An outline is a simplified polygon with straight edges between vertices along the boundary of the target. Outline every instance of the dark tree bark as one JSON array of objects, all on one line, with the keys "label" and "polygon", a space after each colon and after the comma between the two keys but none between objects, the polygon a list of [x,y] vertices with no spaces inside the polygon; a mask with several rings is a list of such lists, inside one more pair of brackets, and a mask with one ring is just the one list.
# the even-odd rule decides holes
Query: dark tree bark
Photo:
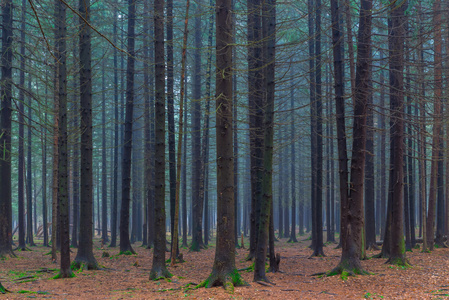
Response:
[{"label": "dark tree bark", "polygon": [[[187,219],[187,130],[185,130],[183,136],[183,146],[182,169],[182,224],[182,247],[188,248],[187,237],[188,230]],[[188,128],[188,114],[186,113],[184,116],[184,124],[185,128]],[[185,111],[187,112],[187,101],[185,104]]]},{"label": "dark tree bark", "polygon": [[323,170],[323,143],[322,138],[323,134],[322,123],[322,98],[321,59],[321,0],[315,0],[316,4],[315,15],[316,13],[315,24],[315,91],[314,112],[315,131],[313,133],[315,141],[315,149],[312,150],[315,156],[315,183],[313,187],[315,193],[314,206],[312,213],[315,217],[315,227],[311,229],[315,231],[315,242],[313,246],[313,252],[312,256],[324,256],[323,243],[323,230],[322,207]]},{"label": "dark tree bark", "polygon": [[24,121],[23,114],[24,116],[25,86],[25,44],[26,22],[25,18],[26,14],[26,0],[22,0],[21,28],[20,47],[20,68],[19,83],[20,87],[19,92],[19,102],[18,121],[19,125],[18,158],[18,230],[18,235],[19,241],[18,249],[22,251],[26,251],[25,234],[25,223],[24,216],[25,218],[24,199],[24,171],[25,162],[24,149]]},{"label": "dark tree bark", "polygon": [[[80,158],[79,156],[80,150],[78,146],[79,140],[79,135],[75,133],[74,141],[72,146],[73,150],[72,149],[73,153],[71,158],[72,162],[72,197],[73,209],[71,210],[72,218],[71,247],[78,248],[78,244],[79,216],[79,206],[80,180],[79,176],[80,168]],[[79,125],[79,100],[76,93],[74,93],[73,98],[72,126],[73,130],[78,131]],[[76,40],[74,40],[73,45],[73,57],[76,61],[78,55],[77,54],[78,49],[76,45]],[[73,81],[73,91],[79,90],[78,85],[79,79],[74,76]]]},{"label": "dark tree bark", "polygon": [[199,251],[204,248],[204,245],[202,237],[203,202],[200,193],[200,180],[202,168],[201,149],[201,96],[202,98],[201,85],[202,80],[201,73],[201,50],[202,44],[201,37],[202,33],[201,20],[202,5],[199,1],[196,8],[197,12],[195,19],[195,41],[194,64],[193,87],[192,116],[192,198],[193,209],[192,222],[192,243],[190,249],[192,251]]},{"label": "dark tree bark", "polygon": [[[268,281],[265,272],[265,261],[267,250],[268,236],[269,232],[270,216],[272,213],[272,184],[273,150],[274,120],[274,106],[275,84],[275,56],[276,4],[276,0],[270,0],[263,3],[262,12],[262,29],[264,40],[264,53],[263,58],[266,63],[264,70],[264,85],[266,96],[264,127],[264,150],[262,192],[263,197],[260,210],[260,221],[258,233],[256,255],[254,267],[254,281]],[[270,254],[275,253],[273,248]]]},{"label": "dark tree bark", "polygon": [[295,113],[294,106],[295,98],[293,78],[293,67],[291,73],[290,102],[290,107],[291,111],[290,114],[291,119],[290,138],[291,142],[290,149],[291,159],[290,164],[291,164],[290,168],[291,192],[291,225],[290,238],[288,242],[297,243],[296,234],[296,174],[295,170],[296,166],[296,158],[295,145],[296,141],[295,136]]},{"label": "dark tree bark", "polygon": [[[367,120],[366,152],[365,167],[365,191],[364,189],[365,197],[365,211],[364,209],[365,217],[365,233],[366,235],[365,248],[370,250],[373,249],[378,250],[376,242],[375,219],[375,182],[374,159],[374,136],[373,97],[372,93],[371,91],[368,99]],[[372,84],[370,82],[370,88],[372,88]]]},{"label": "dark tree bark", "polygon": [[79,245],[77,255],[74,261],[74,266],[79,268],[92,269],[98,269],[97,262],[93,254],[93,170],[92,155],[93,151],[92,130],[92,84],[91,61],[91,47],[90,26],[86,24],[84,20],[90,21],[90,0],[79,0],[79,13],[84,19],[83,21],[80,17],[79,45],[80,73],[79,72],[80,88],[80,128],[81,136],[80,151],[81,159],[80,182],[80,222]]},{"label": "dark tree bark", "polygon": [[[48,248],[48,226],[47,219],[48,221],[47,214],[47,131],[44,127],[41,132],[41,138],[42,160],[42,207],[43,229],[43,246]],[[45,90],[45,109],[47,107],[48,89],[46,85]],[[44,121],[46,125],[48,120],[47,115],[47,108],[44,112]],[[45,78],[48,79],[46,71]]]},{"label": "dark tree bark", "polygon": [[[150,247],[151,246],[148,241],[150,227],[153,228],[149,215],[152,210],[151,205],[150,190],[152,175],[151,160],[152,162],[151,131],[150,133],[151,124],[150,112],[154,111],[150,107],[150,69],[149,62],[150,56],[149,52],[150,36],[144,36],[143,45],[143,55],[144,59],[143,66],[144,85],[143,87],[144,111],[143,115],[144,119],[144,159],[145,163],[144,170],[144,207],[143,211],[144,217],[144,225],[142,246]],[[150,21],[149,5],[148,1],[144,1],[144,17],[143,30],[146,34],[150,33]]]},{"label": "dark tree bark", "polygon": [[433,130],[432,153],[430,181],[429,192],[428,209],[426,229],[427,229],[427,247],[431,252],[434,247],[435,220],[437,197],[438,163],[440,150],[439,149],[440,145],[441,125],[441,109],[442,87],[442,44],[441,21],[441,4],[440,0],[436,0],[433,5],[434,46],[434,59],[435,63],[434,80],[435,84],[434,91],[434,119]]},{"label": "dark tree bark", "polygon": [[12,227],[11,182],[11,120],[12,84],[12,55],[13,29],[12,25],[13,21],[13,6],[11,0],[5,0],[2,4],[2,24],[1,75],[0,84],[1,88],[0,93],[1,108],[0,119],[0,153],[3,153],[0,157],[0,189],[2,192],[2,196],[0,199],[0,258],[9,255],[13,255],[11,242],[12,240]]},{"label": "dark tree bark", "polygon": [[[209,157],[209,119],[211,95],[211,84],[212,78],[211,74],[213,49],[212,51],[213,43],[214,14],[212,10],[209,17],[208,49],[207,60],[206,83],[206,92],[205,94],[207,98],[206,103],[205,119],[204,128],[205,129],[203,137],[202,147],[205,152],[203,158],[203,164],[204,170],[203,174],[204,178],[204,182],[203,186],[204,190],[204,243],[207,247],[209,240],[209,236],[210,232],[209,228],[210,224],[209,215],[209,189],[208,191],[209,173],[208,163]],[[213,0],[210,0],[209,4],[212,9],[213,7]]]},{"label": "dark tree bark", "polygon": [[[66,51],[66,7],[61,1],[56,1],[56,14],[55,27],[57,31],[57,46],[58,68],[58,84],[59,112],[59,128],[58,149],[59,153],[58,158],[58,194],[59,208],[61,252],[60,261],[60,270],[58,278],[65,278],[72,277],[72,271],[70,265],[70,249],[69,226],[69,202],[68,179],[68,144],[67,121],[67,71],[66,60],[67,56]],[[29,210],[27,215],[31,215],[31,210]],[[30,222],[28,226],[32,226]]]},{"label": "dark tree bark", "polygon": [[[118,55],[117,50],[114,50],[113,58],[114,74],[114,141],[114,147],[113,170],[113,189],[111,211],[111,241],[108,247],[116,247],[117,233],[118,202],[118,175],[119,153],[119,103],[118,80]],[[113,29],[113,43],[117,44],[118,37],[117,28],[118,11],[115,5],[113,13],[114,14]],[[145,87],[148,85],[144,85]]]},{"label": "dark tree bark", "polygon": [[217,174],[217,243],[213,268],[209,277],[200,285],[207,287],[217,286],[221,285],[229,291],[233,290],[234,286],[245,284],[238,273],[235,264],[234,195],[233,172],[234,174],[233,156],[232,100],[233,100],[232,89],[233,60],[232,53],[233,48],[232,41],[233,24],[231,21],[231,0],[216,0],[216,118]]},{"label": "dark tree bark", "polygon": [[173,0],[167,0],[166,5],[166,26],[167,34],[166,32],[167,64],[166,66],[167,70],[167,107],[168,129],[168,143],[169,165],[169,177],[170,205],[171,243],[172,247],[176,245],[175,253],[179,252],[177,240],[174,244],[174,239],[178,240],[178,236],[173,234],[174,230],[175,209],[176,187],[176,178],[177,180],[176,165],[175,136],[174,103],[174,75],[173,42]]},{"label": "dark tree bark", "polygon": [[405,10],[408,4],[403,2],[399,3],[392,2],[390,5],[389,35],[390,95],[390,107],[391,111],[390,124],[391,157],[390,166],[390,185],[392,188],[391,225],[390,256],[387,262],[392,264],[406,266],[408,263],[405,256],[404,233],[403,227],[404,225],[404,202],[403,165],[404,159],[403,155],[404,151],[404,115],[403,111],[404,107],[404,95],[403,74],[404,64]]},{"label": "dark tree bark", "polygon": [[[107,145],[106,138],[106,94],[107,93],[103,92],[102,101],[102,124],[103,122],[102,131],[102,167],[101,176],[102,190],[101,195],[102,199],[101,204],[101,233],[102,245],[109,241],[108,235],[107,220],[108,197],[107,188],[107,162],[106,149]],[[102,90],[105,91],[105,67],[103,64],[102,69]]]},{"label": "dark tree bark", "polygon": [[27,224],[26,229],[27,227],[26,242],[31,246],[37,246],[34,242],[33,233],[33,218],[32,187],[32,133],[31,128],[32,120],[31,101],[31,97],[29,97],[28,102],[28,125],[29,123],[27,134],[28,143],[27,148],[27,166],[26,185],[27,207]]},{"label": "dark tree bark", "polygon": [[123,143],[122,168],[122,199],[120,217],[120,253],[127,253],[128,251],[134,254],[135,252],[131,246],[129,234],[129,214],[131,198],[131,164],[132,148],[133,126],[134,94],[134,77],[135,29],[135,17],[136,7],[135,0],[128,0],[128,45],[127,50],[130,54],[127,61],[126,88],[126,106],[125,127],[125,131]]},{"label": "dark tree bark", "polygon": [[348,187],[348,180],[344,109],[342,65],[340,47],[341,32],[338,21],[338,4],[335,0],[331,2],[331,12],[334,20],[333,24],[334,66],[336,82],[336,106],[339,162],[340,184],[341,214],[341,234],[342,254],[340,263],[328,274],[332,275],[347,272],[352,275],[365,273],[361,266],[360,259],[364,250],[363,243],[363,235],[364,221],[362,212],[363,208],[363,193],[365,158],[366,130],[366,114],[368,98],[370,94],[369,83],[371,55],[372,0],[361,0],[361,5],[359,25],[357,55],[356,81],[354,95],[353,145],[352,149],[351,172],[350,184]]},{"label": "dark tree bark", "polygon": [[248,21],[248,30],[247,37],[249,45],[248,50],[248,97],[250,138],[251,175],[251,202],[250,225],[250,251],[246,260],[252,260],[255,256],[257,241],[257,237],[259,225],[260,205],[262,197],[261,187],[262,181],[263,142],[263,101],[262,82],[263,78],[262,69],[262,58],[261,17],[261,0],[252,0],[247,1]]},{"label": "dark tree bark", "polygon": [[155,188],[154,211],[154,232],[155,236],[154,240],[153,263],[150,273],[150,280],[157,280],[161,278],[168,278],[172,276],[166,268],[165,263],[166,235],[165,224],[166,224],[165,207],[165,71],[164,48],[164,0],[154,0],[154,38],[155,60],[155,139],[156,146],[155,151]]}]

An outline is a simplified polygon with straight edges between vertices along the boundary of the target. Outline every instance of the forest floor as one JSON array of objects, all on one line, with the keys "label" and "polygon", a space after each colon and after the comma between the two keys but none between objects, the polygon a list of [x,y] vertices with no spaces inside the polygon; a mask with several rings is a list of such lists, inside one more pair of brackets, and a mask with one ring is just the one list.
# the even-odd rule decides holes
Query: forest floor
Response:
[{"label": "forest floor", "polygon": [[[341,252],[334,244],[327,245],[324,250],[326,257],[309,258],[311,251],[308,247],[310,242],[301,237],[299,243],[288,243],[286,238],[276,243],[276,251],[281,255],[280,272],[268,274],[269,279],[276,285],[266,286],[252,282],[253,273],[246,271],[239,272],[250,285],[235,288],[234,294],[227,294],[222,287],[193,289],[186,289],[187,285],[193,286],[206,279],[212,268],[215,249],[213,245],[200,252],[190,252],[186,249],[180,249],[186,261],[168,269],[173,275],[172,280],[148,281],[152,258],[152,250],[139,247],[140,243],[134,245],[137,255],[118,255],[119,248],[106,249],[111,256],[107,258],[102,257],[103,251],[100,247],[100,241],[96,239],[94,254],[103,270],[75,272],[76,277],[68,279],[52,279],[58,272],[59,265],[50,262],[49,249],[41,246],[32,247],[32,251],[16,252],[17,257],[0,261],[0,282],[13,293],[0,295],[0,299],[46,298],[51,299],[234,299],[415,299],[449,299],[449,249],[436,249],[431,253],[422,253],[418,250],[406,253],[413,267],[403,268],[385,264],[385,259],[369,259],[362,262],[363,267],[374,275],[350,277],[343,281],[340,276],[324,277],[315,276],[311,274],[329,271],[338,264]],[[247,268],[252,263],[244,261],[249,250],[237,249],[236,266],[240,269]],[[72,249],[72,260],[76,254],[76,249]],[[368,252],[370,257],[378,252]]]}]

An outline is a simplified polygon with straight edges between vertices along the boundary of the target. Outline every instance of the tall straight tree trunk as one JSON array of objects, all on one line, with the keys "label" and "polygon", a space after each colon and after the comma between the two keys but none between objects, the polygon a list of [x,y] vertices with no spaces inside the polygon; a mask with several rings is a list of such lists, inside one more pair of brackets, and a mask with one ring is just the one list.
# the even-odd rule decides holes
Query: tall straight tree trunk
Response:
[{"label": "tall straight tree trunk", "polygon": [[193,251],[198,251],[204,247],[202,236],[203,200],[200,195],[200,179],[202,167],[201,152],[201,99],[202,95],[201,90],[201,83],[202,79],[201,74],[201,49],[202,45],[201,38],[202,33],[201,26],[201,2],[198,0],[197,9],[197,14],[195,17],[195,41],[194,64],[193,87],[192,118],[192,160],[192,190],[193,216],[192,220],[193,224],[192,231],[192,243],[190,249]]},{"label": "tall straight tree trunk", "polygon": [[431,252],[434,247],[435,220],[436,210],[438,170],[438,163],[440,151],[441,117],[442,80],[442,44],[441,21],[441,4],[440,0],[435,0],[433,7],[434,45],[434,62],[435,66],[434,75],[434,80],[435,84],[434,91],[434,117],[432,145],[432,159],[431,161],[429,194],[426,230],[427,240],[427,247]]},{"label": "tall straight tree trunk", "polygon": [[80,18],[79,45],[80,73],[79,72],[80,88],[80,130],[81,134],[80,153],[81,162],[80,179],[80,222],[79,245],[77,255],[74,261],[74,265],[79,268],[94,269],[98,268],[96,259],[93,254],[93,168],[92,155],[93,151],[92,128],[92,83],[91,60],[91,49],[90,26],[84,22],[90,22],[90,0],[79,0],[79,13],[84,19]]},{"label": "tall straight tree trunk", "polygon": [[129,234],[129,214],[131,198],[131,164],[132,150],[134,98],[134,71],[135,24],[135,19],[136,5],[135,0],[128,0],[128,45],[127,50],[130,54],[127,61],[126,84],[126,106],[125,127],[125,131],[123,143],[122,168],[122,199],[120,217],[120,252],[123,253],[130,252],[134,254],[135,252],[131,246]]},{"label": "tall straight tree trunk", "polygon": [[152,209],[150,202],[152,198],[150,192],[152,172],[151,163],[152,154],[150,124],[150,111],[153,111],[150,107],[150,70],[149,62],[150,56],[149,52],[150,36],[149,37],[150,29],[150,10],[148,1],[144,1],[144,17],[143,30],[146,35],[143,41],[143,54],[144,60],[143,64],[144,82],[143,91],[144,107],[144,111],[143,115],[144,119],[144,160],[145,164],[144,169],[144,207],[143,211],[144,215],[144,220],[143,241],[142,246],[150,247],[151,246],[148,240],[150,228],[153,228],[149,216]]},{"label": "tall straight tree trunk", "polygon": [[155,60],[155,139],[156,146],[155,151],[155,188],[154,211],[154,229],[155,237],[154,241],[153,262],[152,268],[150,272],[150,280],[156,280],[160,278],[168,278],[172,276],[166,268],[165,261],[166,235],[165,196],[165,95],[165,71],[164,48],[164,0],[154,0],[154,38]]},{"label": "tall straight tree trunk", "polygon": [[0,257],[4,257],[7,255],[13,255],[12,248],[12,213],[11,178],[11,138],[12,84],[12,65],[13,19],[13,6],[11,0],[5,0],[2,4],[2,32],[1,65],[1,76],[0,81],[1,85],[0,96],[1,105],[0,122],[0,153],[2,153],[0,157],[0,189],[2,192],[2,196],[0,199]]},{"label": "tall straight tree trunk", "polygon": [[403,138],[404,134],[404,95],[403,76],[404,62],[405,10],[407,7],[407,3],[400,3],[390,2],[391,8],[389,26],[389,43],[390,87],[390,105],[391,113],[390,124],[391,158],[390,164],[391,197],[392,206],[391,204],[390,255],[387,262],[396,265],[408,265],[405,255],[404,230],[403,231],[404,221],[404,207],[403,162],[404,142]]},{"label": "tall straight tree trunk", "polygon": [[[101,235],[102,245],[109,241],[108,235],[107,220],[108,197],[107,188],[107,162],[106,149],[107,145],[106,138],[106,94],[107,93],[103,92],[102,101],[102,161],[102,170],[101,174],[102,192],[101,191],[102,198],[101,205],[102,203],[101,214]],[[103,64],[102,69],[102,90],[104,91],[106,90],[105,83],[105,67]]]},{"label": "tall straight tree trunk", "polygon": [[25,44],[26,22],[25,18],[26,14],[26,0],[22,0],[21,28],[20,47],[20,67],[19,84],[21,88],[19,90],[19,102],[18,121],[19,125],[18,158],[18,227],[19,243],[18,248],[22,251],[26,251],[25,236],[25,223],[24,216],[25,218],[24,197],[24,168],[25,164],[24,147],[24,120],[23,116],[25,112],[24,110],[25,92]]},{"label": "tall straight tree trunk", "polygon": [[[41,135],[42,162],[42,207],[43,229],[43,246],[48,248],[48,233],[47,202],[47,130],[42,128]],[[46,125],[48,120],[47,115],[47,107],[48,89],[46,85],[45,90],[45,104],[44,121]],[[45,75],[47,81],[47,71]]]},{"label": "tall straight tree trunk", "polygon": [[178,241],[174,242],[174,239],[178,240],[178,236],[173,234],[175,230],[174,226],[175,224],[176,205],[175,201],[176,195],[176,178],[177,180],[176,166],[175,133],[174,106],[174,70],[173,47],[173,0],[167,0],[166,5],[166,12],[167,16],[166,25],[167,34],[166,43],[167,53],[166,57],[167,61],[167,106],[168,130],[168,143],[169,165],[169,174],[170,208],[171,240],[171,246],[176,245],[175,254],[179,253],[178,245]]},{"label": "tall straight tree trunk", "polygon": [[[58,82],[59,116],[58,159],[58,194],[59,208],[60,228],[61,254],[59,278],[65,278],[72,277],[72,271],[70,265],[70,250],[69,227],[69,202],[68,179],[68,144],[67,121],[67,73],[66,60],[67,56],[66,51],[66,7],[62,2],[56,1],[56,22],[55,27],[57,31]],[[31,210],[29,210],[27,215],[31,215]],[[27,225],[31,228],[31,222]],[[32,193],[30,189],[28,193]],[[32,238],[28,241],[32,242]]]},{"label": "tall straight tree trunk", "polygon": [[[205,118],[204,129],[205,131],[203,137],[202,147],[205,152],[203,158],[203,164],[204,170],[203,174],[204,178],[204,182],[203,186],[204,190],[204,243],[207,247],[209,240],[209,236],[210,232],[209,227],[210,223],[209,218],[209,193],[208,189],[209,175],[209,169],[208,165],[209,157],[209,129],[210,123],[209,119],[211,95],[211,85],[212,77],[211,73],[212,65],[212,57],[213,53],[212,50],[214,19],[214,15],[212,10],[209,17],[208,47],[207,60],[206,83],[206,105]],[[209,4],[212,9],[213,6],[213,0],[210,0]]]},{"label": "tall straight tree trunk", "polygon": [[217,174],[217,244],[216,248],[213,268],[209,278],[199,285],[208,287],[217,286],[222,286],[232,293],[234,286],[245,284],[238,273],[235,264],[234,195],[233,174],[234,170],[233,159],[234,158],[233,151],[232,102],[233,98],[232,91],[233,60],[232,53],[233,53],[232,36],[233,29],[231,5],[231,0],[216,0],[216,118]]},{"label": "tall straight tree trunk", "polygon": [[[72,166],[73,167],[72,174],[72,197],[73,209],[71,210],[72,216],[72,220],[71,247],[78,248],[78,244],[79,214],[79,203],[80,185],[79,171],[80,173],[79,156],[80,150],[78,146],[79,140],[79,135],[75,133],[73,149]],[[77,131],[79,127],[79,101],[76,93],[74,93],[73,98],[73,118],[72,122],[73,129]],[[76,81],[79,79],[74,76],[73,81],[73,91],[79,90],[78,85],[79,81]],[[73,56],[76,60],[78,50],[76,44],[76,39],[73,42]]]},{"label": "tall straight tree trunk", "polygon": [[[365,231],[366,235],[365,248],[370,250],[372,249],[379,250],[376,243],[375,218],[375,181],[374,158],[374,133],[373,98],[372,91],[369,97],[367,121],[366,157],[365,164],[365,191],[364,189],[365,197],[365,210],[364,210],[366,222],[365,223]],[[372,89],[372,84],[369,85]]]},{"label": "tall straight tree trunk", "polygon": [[32,144],[32,133],[31,128],[32,122],[31,99],[29,96],[28,103],[28,120],[29,118],[28,125],[29,123],[27,135],[28,140],[27,151],[27,174],[26,179],[27,211],[27,236],[26,240],[30,246],[37,246],[34,242],[33,233],[33,228],[32,223],[33,225],[32,202]]},{"label": "tall straight tree trunk", "polygon": [[291,119],[290,136],[291,143],[290,148],[291,159],[290,164],[291,195],[291,225],[290,238],[288,242],[297,243],[296,234],[296,174],[295,170],[296,166],[296,158],[295,145],[296,141],[295,136],[295,113],[294,106],[295,98],[293,76],[294,76],[293,71],[293,66],[292,69],[290,76],[291,76],[290,83],[291,84],[290,91],[290,108],[291,110],[290,115]]},{"label": "tall straight tree trunk", "polygon": [[250,251],[246,260],[251,260],[255,257],[259,224],[260,206],[262,195],[261,187],[262,179],[263,145],[263,98],[262,83],[263,79],[262,68],[262,49],[261,26],[261,0],[252,0],[247,1],[248,21],[248,30],[247,37],[249,45],[248,50],[248,106],[250,134],[251,180],[251,202],[250,225]]},{"label": "tall straight tree trunk", "polygon": [[[183,107],[184,105],[185,73],[186,65],[186,51],[187,47],[188,27],[189,11],[190,5],[190,1],[188,0],[186,4],[186,12],[184,32],[183,41],[182,51],[181,68],[181,87],[180,92],[179,115],[179,126],[177,151],[176,164],[176,178],[174,206],[173,210],[174,212],[172,227],[172,238],[171,261],[171,267],[178,261],[178,233],[179,211],[179,204],[180,188],[181,174],[182,160],[181,162],[182,148],[182,142],[184,127],[183,121],[184,121],[183,115],[184,113]],[[173,22],[169,20],[168,22]],[[174,131],[174,125],[173,128]]]},{"label": "tall straight tree trunk", "polygon": [[[275,79],[275,69],[276,7],[276,0],[269,0],[263,3],[262,14],[262,29],[264,40],[264,52],[263,58],[266,65],[264,69],[264,84],[266,99],[264,125],[264,150],[262,192],[263,196],[260,211],[260,222],[258,230],[256,257],[254,267],[254,281],[268,281],[265,272],[265,262],[267,250],[270,219],[272,212],[272,182],[273,160],[274,113]],[[270,268],[279,269],[275,266],[270,266]]]},{"label": "tall straight tree trunk", "polygon": [[[372,0],[361,0],[357,54],[357,63],[354,99],[353,141],[351,167],[351,177],[349,183],[348,180],[344,109],[342,66],[341,56],[339,44],[341,33],[338,22],[333,22],[334,67],[336,82],[336,103],[340,182],[341,212],[341,234],[342,254],[340,263],[328,274],[332,275],[347,272],[352,275],[364,273],[360,261],[363,251],[363,232],[364,226],[363,211],[363,192],[365,160],[366,128],[366,115],[368,99],[370,92],[369,88],[371,53]],[[338,5],[337,1],[331,1],[333,21],[338,14]]]},{"label": "tall straight tree trunk", "polygon": [[[111,210],[111,241],[108,247],[116,247],[117,233],[118,195],[118,175],[119,153],[119,103],[118,80],[118,55],[117,50],[113,50],[114,52],[113,56],[114,76],[114,134],[114,147],[113,170],[113,190]],[[117,44],[118,37],[117,28],[118,11],[115,5],[113,13],[114,14],[113,29],[113,43]],[[143,88],[147,87],[146,83]]]},{"label": "tall straight tree trunk", "polygon": [[315,12],[316,16],[315,21],[315,87],[315,99],[314,104],[315,120],[315,132],[313,132],[315,141],[315,145],[314,154],[316,154],[315,163],[315,184],[313,188],[315,189],[315,199],[313,200],[315,203],[315,211],[313,213],[315,217],[315,243],[313,247],[314,252],[313,252],[312,256],[324,256],[323,243],[323,227],[322,212],[323,208],[322,204],[323,192],[322,194],[323,182],[323,146],[322,101],[321,55],[321,0],[315,0],[316,6]]}]

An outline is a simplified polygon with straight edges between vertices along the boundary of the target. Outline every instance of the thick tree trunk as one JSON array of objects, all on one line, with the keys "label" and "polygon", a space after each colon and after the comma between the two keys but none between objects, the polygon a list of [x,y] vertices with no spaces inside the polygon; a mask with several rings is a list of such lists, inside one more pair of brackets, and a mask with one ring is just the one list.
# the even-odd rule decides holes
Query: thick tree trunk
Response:
[{"label": "thick tree trunk", "polygon": [[154,241],[153,264],[150,274],[150,280],[157,280],[160,278],[167,278],[172,276],[166,268],[165,263],[166,235],[166,231],[165,226],[166,222],[165,209],[165,71],[164,48],[164,0],[154,0],[154,32],[155,66],[155,139],[156,146],[155,151],[155,168],[156,172],[155,181],[154,219],[154,231],[155,237]]},{"label": "thick tree trunk", "polygon": [[275,84],[275,59],[276,1],[270,0],[263,3],[262,12],[262,29],[264,40],[264,52],[263,58],[266,63],[264,70],[264,84],[266,99],[264,125],[264,150],[262,192],[263,196],[260,211],[260,222],[258,232],[256,257],[254,267],[254,281],[268,281],[265,272],[265,261],[267,250],[270,219],[272,212],[272,184],[273,162],[273,147],[274,125],[274,106]]},{"label": "thick tree trunk", "polygon": [[251,201],[250,224],[250,251],[246,260],[252,260],[255,256],[259,224],[260,206],[262,195],[261,189],[262,175],[263,145],[263,134],[262,130],[263,114],[263,99],[262,82],[263,78],[262,69],[262,55],[261,46],[262,42],[261,33],[261,0],[252,0],[247,1],[248,19],[248,31],[247,36],[249,45],[248,50],[248,96],[249,118],[250,138],[251,175]]},{"label": "thick tree trunk", "polygon": [[[67,56],[66,51],[66,6],[57,0],[55,9],[56,11],[56,22],[55,27],[57,31],[57,41],[58,73],[59,125],[58,149],[59,153],[58,158],[58,194],[59,208],[60,230],[61,254],[59,278],[65,278],[72,277],[72,271],[70,265],[70,249],[69,226],[69,202],[68,179],[68,144],[67,121],[67,73],[66,60]],[[31,210],[29,210],[27,215],[31,215]],[[27,225],[31,228],[31,222]],[[31,244],[32,239],[28,240]]]},{"label": "thick tree trunk", "polygon": [[232,99],[233,101],[232,89],[232,77],[233,67],[232,48],[233,50],[232,39],[233,25],[231,21],[231,0],[216,0],[216,118],[217,174],[217,243],[213,268],[211,274],[200,286],[210,287],[220,285],[224,286],[229,292],[233,291],[234,286],[245,284],[236,269],[235,264],[234,195],[233,172],[234,174],[233,156]]},{"label": "thick tree trunk", "polygon": [[1,90],[0,99],[1,103],[0,124],[0,153],[4,153],[0,157],[0,189],[2,192],[2,196],[0,199],[0,257],[7,255],[13,255],[11,242],[12,240],[12,220],[11,187],[11,113],[12,109],[11,105],[12,99],[12,53],[13,29],[12,25],[13,21],[13,6],[11,0],[7,0],[2,3],[2,27],[1,70],[1,77],[0,81]]},{"label": "thick tree trunk", "polygon": [[128,49],[129,57],[128,55],[126,78],[126,106],[125,127],[125,131],[123,143],[122,170],[122,199],[120,217],[120,253],[135,253],[130,243],[129,230],[129,214],[131,198],[131,169],[132,149],[134,98],[134,64],[135,28],[135,19],[136,5],[134,0],[128,0]]},{"label": "thick tree trunk", "polygon": [[[348,187],[346,157],[346,142],[344,128],[344,105],[342,93],[336,89],[337,127],[338,138],[341,203],[341,222],[342,230],[341,234],[342,254],[340,263],[328,274],[332,275],[347,272],[352,275],[365,273],[362,268],[360,258],[364,250],[363,243],[364,238],[363,233],[364,224],[363,209],[363,192],[365,161],[366,129],[366,115],[368,99],[370,94],[369,83],[371,56],[371,46],[372,0],[361,0],[357,53],[356,86],[354,93],[354,104],[353,137],[350,186]],[[337,78],[342,78],[341,62],[341,58],[338,54],[340,47],[334,47],[334,64]],[[341,32],[338,27],[339,22],[333,22],[333,40],[335,46],[338,42]],[[338,14],[338,5],[335,1],[331,1],[332,7],[331,11],[333,15]],[[343,80],[338,80],[335,86],[341,88]]]},{"label": "thick tree trunk", "polygon": [[389,37],[390,93],[390,107],[391,111],[390,126],[390,141],[392,151],[390,165],[390,186],[392,187],[391,210],[391,227],[390,231],[391,237],[389,263],[397,265],[408,265],[405,255],[404,232],[403,228],[404,224],[404,203],[403,164],[404,160],[403,156],[404,148],[404,91],[403,80],[404,58],[404,38],[405,34],[404,19],[404,14],[408,4],[391,2],[390,5],[391,8],[389,26]]},{"label": "thick tree trunk", "polygon": [[84,20],[80,18],[79,47],[80,71],[80,112],[81,116],[80,121],[81,142],[80,147],[81,162],[80,179],[80,223],[79,246],[77,255],[74,261],[74,265],[79,268],[94,269],[98,268],[96,259],[93,254],[93,165],[92,160],[93,148],[92,125],[92,84],[91,61],[91,48],[90,27],[83,20],[90,21],[90,0],[79,0],[79,11]]}]

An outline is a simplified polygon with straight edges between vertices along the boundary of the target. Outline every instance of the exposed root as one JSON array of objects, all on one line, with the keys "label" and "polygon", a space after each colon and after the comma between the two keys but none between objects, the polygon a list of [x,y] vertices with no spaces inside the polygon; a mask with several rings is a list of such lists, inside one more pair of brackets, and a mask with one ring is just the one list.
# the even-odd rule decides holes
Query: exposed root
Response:
[{"label": "exposed root", "polygon": [[236,268],[234,270],[228,273],[219,272],[213,271],[211,275],[204,281],[195,287],[195,289],[203,287],[208,288],[216,286],[223,286],[227,293],[232,294],[234,293],[234,287],[241,286],[247,286],[248,284],[240,275]]},{"label": "exposed root", "polygon": [[5,288],[4,287],[1,282],[0,285],[0,294],[4,294],[9,293],[11,292]]},{"label": "exposed root", "polygon": [[395,266],[403,267],[407,268],[412,266],[412,265],[406,257],[390,257],[386,262],[386,264],[397,265]]},{"label": "exposed root", "polygon": [[153,267],[150,273],[150,275],[149,279],[153,281],[157,281],[163,279],[170,278],[173,276],[165,267],[155,268]]},{"label": "exposed root", "polygon": [[270,287],[275,285],[275,284],[269,281],[256,281],[256,283],[257,283],[264,286],[268,286]]},{"label": "exposed root", "polygon": [[347,280],[349,276],[364,275],[370,275],[374,274],[362,269],[362,267],[352,263],[348,262],[340,262],[334,269],[326,273],[325,276],[331,276],[340,275],[341,280]]}]

